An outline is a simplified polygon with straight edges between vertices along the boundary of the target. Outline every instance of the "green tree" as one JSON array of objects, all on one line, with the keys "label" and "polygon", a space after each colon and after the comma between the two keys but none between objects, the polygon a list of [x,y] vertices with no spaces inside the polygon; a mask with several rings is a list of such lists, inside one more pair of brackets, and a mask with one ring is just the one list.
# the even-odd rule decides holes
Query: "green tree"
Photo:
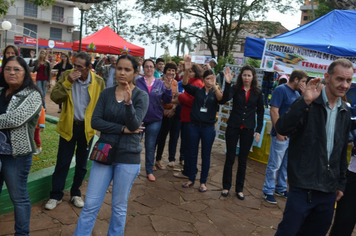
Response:
[{"label": "green tree", "polygon": [[178,67],[179,62],[184,60],[183,59],[183,58],[179,56],[174,56],[170,58],[172,59],[171,60],[175,62],[177,65]]},{"label": "green tree", "polygon": [[256,59],[252,58],[246,58],[245,63],[245,65],[251,65],[256,68],[260,68],[261,60]]},{"label": "green tree", "polygon": [[[184,35],[183,37],[181,36],[178,40],[178,36],[177,38],[176,45],[177,49],[179,46],[181,51],[182,56],[184,56],[185,52],[185,49],[188,48],[188,52],[193,51],[194,49],[194,45],[192,41],[188,35]],[[177,44],[179,43],[180,45]],[[177,56],[179,56],[178,54]]]},{"label": "green tree", "polygon": [[[191,19],[192,23],[188,27],[183,27],[180,32],[199,42],[206,44],[213,57],[227,56],[229,52],[234,50],[234,46],[242,40],[240,32],[248,32],[261,33],[257,27],[264,24],[263,30],[270,28],[272,24],[263,23],[251,24],[255,19],[265,19],[265,14],[272,9],[276,9],[281,12],[285,12],[294,10],[291,4],[297,2],[294,0],[249,0],[184,0],[169,0],[165,1],[161,0],[136,0],[136,9],[140,10],[147,18],[145,23],[136,28],[136,34],[140,41],[155,40],[156,32],[160,33],[156,40],[164,48],[167,42],[172,42],[176,40],[179,32],[174,22],[165,22],[158,26],[150,22],[150,19],[156,18],[161,15],[170,15],[177,18],[181,13],[184,19]],[[303,0],[296,0],[302,4]]]},{"label": "green tree", "polygon": [[[322,1],[318,1],[318,5],[317,9],[314,10],[315,14],[315,17],[318,18],[326,14],[335,9],[335,7],[330,1],[320,0]],[[312,13],[310,11],[309,15],[311,16]]]},{"label": "green tree", "polygon": [[88,11],[84,13],[85,25],[85,30],[86,34],[97,31],[106,26],[108,26],[119,35],[125,39],[128,40],[128,39],[133,40],[134,35],[129,32],[133,29],[133,26],[128,25],[128,21],[132,18],[132,16],[129,10],[125,4],[126,0],[113,0],[109,1],[105,1],[101,3],[94,4]]},{"label": "green tree", "polygon": [[[0,17],[6,15],[10,6],[14,6],[15,7],[16,0],[0,0]],[[27,0],[34,3],[34,5],[39,6],[43,8],[47,8],[53,5],[53,3],[57,0]]]}]

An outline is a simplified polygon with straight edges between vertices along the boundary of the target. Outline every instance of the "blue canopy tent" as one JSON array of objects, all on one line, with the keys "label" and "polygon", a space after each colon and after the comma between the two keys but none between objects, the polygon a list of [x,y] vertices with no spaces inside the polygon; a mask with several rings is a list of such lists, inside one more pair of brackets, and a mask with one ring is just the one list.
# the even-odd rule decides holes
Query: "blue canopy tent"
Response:
[{"label": "blue canopy tent", "polygon": [[262,58],[265,42],[265,40],[260,38],[246,37],[245,44],[244,56],[253,58],[260,59]]},{"label": "blue canopy tent", "polygon": [[[304,25],[288,32],[267,40],[271,42],[282,43],[298,46],[314,50],[339,56],[352,57],[356,57],[356,43],[354,43],[356,36],[356,31],[354,30],[354,25],[356,21],[356,11],[348,10],[333,10],[333,11]],[[260,47],[265,40],[261,39],[247,37],[245,45],[245,56],[262,59],[262,57],[264,46]]]}]

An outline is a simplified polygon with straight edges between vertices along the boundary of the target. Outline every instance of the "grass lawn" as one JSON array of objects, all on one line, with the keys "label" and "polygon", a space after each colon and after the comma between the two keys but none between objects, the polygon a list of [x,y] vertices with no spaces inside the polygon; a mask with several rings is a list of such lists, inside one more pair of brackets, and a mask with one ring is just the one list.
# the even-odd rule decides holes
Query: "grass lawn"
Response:
[{"label": "grass lawn", "polygon": [[45,128],[43,132],[40,132],[40,136],[42,143],[42,152],[38,155],[37,156],[33,155],[33,161],[32,166],[30,170],[30,173],[52,166],[56,164],[57,155],[59,140],[59,134],[55,131],[56,127],[56,124],[51,124],[53,123],[46,122],[45,124]]}]

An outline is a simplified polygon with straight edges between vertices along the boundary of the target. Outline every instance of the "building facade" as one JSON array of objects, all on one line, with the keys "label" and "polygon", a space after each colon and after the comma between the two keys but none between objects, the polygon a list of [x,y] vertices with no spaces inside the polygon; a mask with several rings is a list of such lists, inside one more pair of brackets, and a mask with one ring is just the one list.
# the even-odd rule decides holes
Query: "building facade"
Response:
[{"label": "building facade", "polygon": [[[268,38],[276,36],[283,33],[288,32],[288,29],[287,29],[278,22],[270,22],[268,23],[275,25],[273,26],[277,26],[274,34],[270,34],[267,36],[267,29],[265,33],[253,28],[258,28],[259,22],[250,22],[249,24],[251,29],[247,30],[241,30],[239,33],[239,42],[237,42],[234,46],[234,50],[231,52],[236,60],[237,64],[241,64],[244,54],[245,43],[246,37],[258,37],[256,38],[264,37],[268,37]],[[194,52],[196,56],[211,56],[211,52],[207,45],[204,43],[197,43],[196,45],[195,52]],[[217,53],[216,46],[213,46],[214,50],[215,50],[215,54]]]},{"label": "building facade", "polygon": [[[7,38],[6,40],[7,44],[15,44],[15,36],[20,37],[31,37],[36,39],[37,35],[39,39],[50,40],[69,43],[73,41],[72,37],[75,26],[74,23],[74,8],[75,6],[72,2],[63,0],[58,0],[52,5],[54,6],[45,9],[35,6],[32,2],[25,0],[17,0],[14,6],[10,7],[6,15],[0,18],[1,22],[5,20],[12,22],[12,28],[7,33]],[[1,35],[1,48],[5,48],[4,42],[5,35]],[[27,45],[19,45],[23,49],[33,49],[33,46]]]}]

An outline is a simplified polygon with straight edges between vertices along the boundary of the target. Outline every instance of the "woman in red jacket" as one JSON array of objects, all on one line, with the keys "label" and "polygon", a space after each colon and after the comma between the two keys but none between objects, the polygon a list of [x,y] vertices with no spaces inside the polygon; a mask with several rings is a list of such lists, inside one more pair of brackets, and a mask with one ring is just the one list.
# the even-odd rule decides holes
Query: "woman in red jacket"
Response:
[{"label": "woman in red jacket", "polygon": [[[182,105],[180,118],[181,122],[181,148],[183,149],[184,157],[184,159],[187,155],[186,156],[186,152],[188,149],[188,139],[186,130],[187,127],[190,122],[190,113],[192,108],[194,97],[186,92],[184,92],[178,96],[178,100],[180,101]],[[194,86],[200,87],[200,88],[204,86],[204,84],[202,80],[202,70],[200,66],[196,64],[193,64],[192,67],[189,72],[189,83]],[[180,178],[188,178],[188,171],[189,169],[187,165],[187,162],[183,160],[183,157],[180,161],[184,161],[183,170],[181,173],[175,173],[174,176]],[[196,171],[197,173],[197,168]]]}]

